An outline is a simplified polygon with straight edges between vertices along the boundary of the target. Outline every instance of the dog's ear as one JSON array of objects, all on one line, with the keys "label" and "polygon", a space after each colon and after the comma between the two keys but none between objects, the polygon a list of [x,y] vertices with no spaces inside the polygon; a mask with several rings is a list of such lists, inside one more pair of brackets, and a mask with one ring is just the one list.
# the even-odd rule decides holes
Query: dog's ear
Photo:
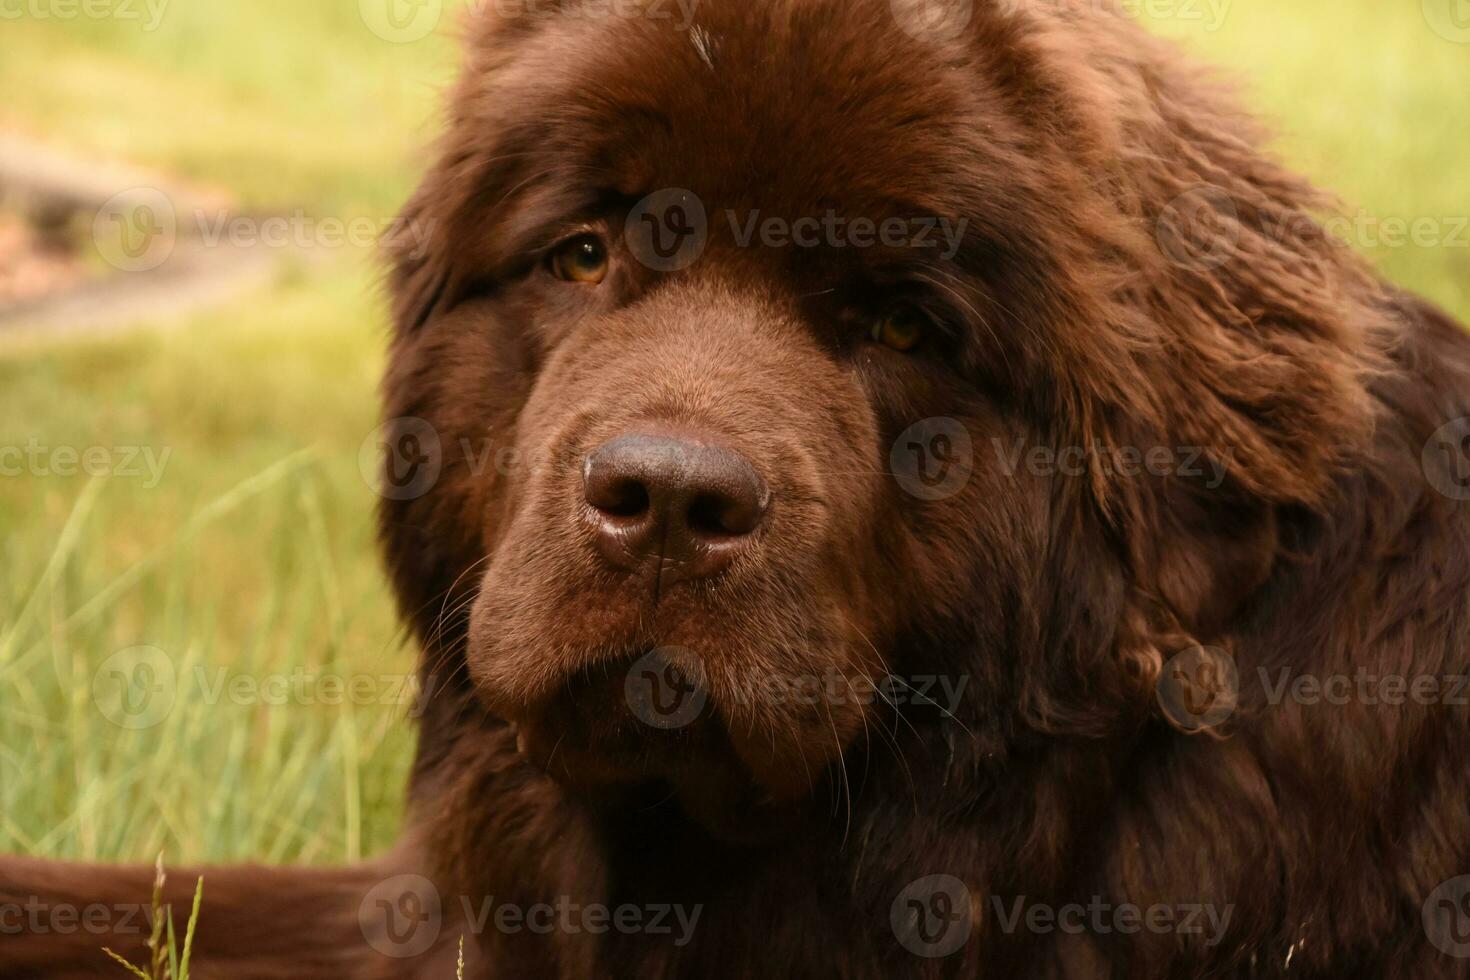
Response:
[{"label": "dog's ear", "polygon": [[1137,127],[1118,143],[1144,234],[1144,247],[1126,259],[1137,275],[1119,296],[1157,324],[1161,343],[1139,357],[1140,371],[1160,410],[1155,433],[1175,458],[1198,452],[1201,472],[1146,481],[1129,488],[1151,541],[1133,536],[1131,547],[1154,579],[1140,583],[1187,629],[1222,633],[1236,604],[1262,583],[1277,555],[1276,518],[1286,510],[1323,512],[1335,505],[1342,475],[1368,454],[1378,412],[1368,384],[1382,368],[1390,315],[1381,283],[1348,246],[1327,234],[1319,218],[1334,203],[1261,151],[1263,134],[1181,67],[1171,48],[1149,45],[1153,60],[1139,69],[1150,96],[1151,124]]},{"label": "dog's ear", "polygon": [[[1150,37],[1125,18],[1027,5],[1006,22],[1018,40],[1030,116],[1054,121],[1039,139],[1066,200],[1078,202],[1051,246],[1056,268],[1046,270],[1052,306],[1043,373],[1055,387],[1053,415],[1061,444],[1165,453],[1172,471],[1123,473],[1101,466],[1090,476],[1088,500],[1127,566],[1129,605],[1119,653],[1145,688],[1178,648],[1227,636],[1235,610],[1266,578],[1279,557],[1278,522],[1285,512],[1323,512],[1333,506],[1343,474],[1368,452],[1377,412],[1367,385],[1382,366],[1390,315],[1382,286],[1363,261],[1324,230],[1321,218],[1334,204],[1263,151],[1265,135],[1223,95],[1217,79],[1200,76],[1170,44]],[[1075,15],[1098,18],[1097,29],[1081,32],[1063,21]],[[1196,473],[1178,472],[1188,458]]]},{"label": "dog's ear", "polygon": [[1072,301],[1090,324],[1107,323],[1108,345],[1073,330],[1061,343],[1092,354],[1075,354],[1086,369],[1069,373],[1085,439],[1146,439],[1152,445],[1201,447],[1228,470],[1230,488],[1271,503],[1317,507],[1329,496],[1342,464],[1373,432],[1374,410],[1366,382],[1385,365],[1382,355],[1390,316],[1382,285],[1366,263],[1324,229],[1322,219],[1336,203],[1262,150],[1268,135],[1234,105],[1216,78],[1202,75],[1172,44],[1153,38],[1127,18],[1094,11],[1098,29],[1079,32],[1054,10],[1030,11],[1037,66],[1067,65],[1065,74],[1039,78],[1033,89],[1067,139],[1054,149],[1078,161],[1087,178],[1068,237],[1086,251],[1087,282],[1074,279]]},{"label": "dog's ear", "polygon": [[[432,321],[448,322],[453,307],[475,283],[485,252],[474,249],[497,234],[502,214],[491,207],[514,182],[504,164],[507,128],[497,116],[497,95],[505,74],[513,69],[515,47],[542,18],[498,13],[503,4],[475,3],[462,21],[466,64],[450,96],[448,125],[433,151],[428,169],[385,240],[394,339],[382,390],[386,421],[382,433],[386,465],[428,461],[428,489],[407,487],[383,494],[379,504],[379,538],[403,620],[413,628],[424,650],[425,686],[444,683],[427,672],[430,667],[444,670],[456,683],[461,665],[452,652],[463,634],[466,613],[462,598],[473,582],[460,574],[480,557],[475,522],[449,510],[456,496],[442,490],[442,484],[465,479],[466,456],[424,420],[444,417],[436,380],[443,374],[442,337],[426,329]],[[456,703],[436,696],[428,701],[432,711]],[[426,728],[437,719],[425,716]]]},{"label": "dog's ear", "polygon": [[[519,98],[507,92],[508,87],[529,84],[538,66],[518,67],[515,60],[537,32],[554,30],[555,12],[568,4],[547,1],[533,14],[534,3],[511,12],[494,3],[471,4],[462,21],[464,65],[449,95],[445,132],[434,148],[430,165],[421,183],[400,214],[387,248],[394,323],[400,335],[413,333],[437,313],[451,305],[475,277],[464,251],[490,239],[496,216],[488,212],[492,188],[513,186],[517,150],[544,133],[519,132],[509,123],[506,109]],[[500,208],[506,211],[513,202],[502,198]],[[542,51],[538,64],[548,56]]]}]

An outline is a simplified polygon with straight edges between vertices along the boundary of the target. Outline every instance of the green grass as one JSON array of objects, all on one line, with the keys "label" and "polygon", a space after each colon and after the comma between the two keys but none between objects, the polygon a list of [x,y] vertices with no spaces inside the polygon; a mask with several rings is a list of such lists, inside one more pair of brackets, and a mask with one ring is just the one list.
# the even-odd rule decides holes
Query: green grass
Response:
[{"label": "green grass", "polygon": [[[380,850],[394,837],[412,744],[406,706],[387,688],[412,669],[372,547],[371,492],[359,471],[358,451],[373,427],[386,327],[372,256],[346,250],[326,265],[302,268],[258,295],[159,329],[53,346],[34,342],[0,351],[0,446],[145,447],[168,462],[156,487],[146,476],[0,476],[0,850],[69,858],[201,860],[339,861]],[[109,155],[226,191],[250,207],[303,207],[316,216],[389,216],[410,187],[456,57],[447,36],[390,45],[364,29],[354,3],[173,1],[158,32],[112,22],[0,22],[0,123],[84,154]],[[1416,3],[1343,5],[1325,0],[1236,0],[1216,33],[1174,20],[1159,26],[1246,79],[1249,98],[1285,134],[1280,151],[1344,198],[1380,216],[1452,218],[1470,211],[1470,130],[1461,123],[1470,82],[1470,46],[1450,44],[1429,30]],[[1470,319],[1470,247],[1372,249],[1385,273]],[[162,656],[177,679],[170,711],[149,729],[118,726],[116,669],[136,666],[108,658],[140,646],[162,654],[123,654],[146,667]],[[282,705],[212,693],[222,668],[232,678],[354,677],[373,685],[374,703],[329,704],[289,694]]]},{"label": "green grass", "polygon": [[149,962],[142,968],[109,948],[104,948],[104,952],[129,974],[142,980],[189,980],[193,946],[201,909],[204,885],[203,877],[198,879],[182,942],[175,927],[172,907],[163,902],[163,891],[167,878],[161,855],[156,862],[156,873],[151,905],[152,931],[147,945],[150,953]]},{"label": "green grass", "polygon": [[[366,276],[339,275],[282,289],[265,302],[224,315],[206,314],[180,328],[0,361],[0,445],[103,447],[121,462],[121,447],[143,447],[165,465],[156,487],[148,469],[98,478],[55,475],[0,479],[0,567],[15,570],[0,586],[0,850],[95,858],[140,857],[166,848],[171,858],[334,860],[370,852],[391,841],[411,745],[400,682],[411,670],[372,551],[371,492],[359,469],[358,448],[375,424],[374,394],[382,323]],[[111,722],[96,674],[110,655],[143,644],[165,652],[178,680],[172,711],[154,728],[130,731]],[[217,692],[219,666],[230,678],[283,678],[287,702]],[[372,694],[329,705],[331,677],[363,678],[379,687]]]}]

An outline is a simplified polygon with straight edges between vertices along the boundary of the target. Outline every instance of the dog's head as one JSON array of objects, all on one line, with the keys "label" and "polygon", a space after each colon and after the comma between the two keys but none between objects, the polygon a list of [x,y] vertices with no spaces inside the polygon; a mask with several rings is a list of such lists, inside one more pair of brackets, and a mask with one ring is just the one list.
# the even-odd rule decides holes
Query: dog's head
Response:
[{"label": "dog's head", "polygon": [[[1256,157],[1241,123],[1198,93],[1164,50],[1116,18],[989,0],[951,7],[898,0],[707,0],[693,10],[652,0],[635,4],[549,3],[478,17],[442,155],[409,207],[395,261],[396,335],[387,385],[389,465],[383,532],[403,605],[434,657],[458,664],[483,705],[517,726],[523,753],[558,779],[601,795],[658,782],[706,826],[731,834],[806,796],[825,769],[912,688],[913,671],[946,672],[970,700],[939,707],[998,733],[1099,729],[1143,712],[1170,637],[1211,635],[1270,567],[1274,508],[1320,501],[1337,455],[1365,426],[1358,337],[1341,334],[1342,308],[1370,289],[1306,216],[1310,192]],[[1272,242],[1273,220],[1295,233],[1289,246]],[[424,450],[429,475],[401,466]]]}]

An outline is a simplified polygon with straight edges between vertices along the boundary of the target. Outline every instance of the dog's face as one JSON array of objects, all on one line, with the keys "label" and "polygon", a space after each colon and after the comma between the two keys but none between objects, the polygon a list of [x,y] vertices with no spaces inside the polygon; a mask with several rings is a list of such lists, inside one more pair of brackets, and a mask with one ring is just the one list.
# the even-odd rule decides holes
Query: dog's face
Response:
[{"label": "dog's face", "polygon": [[884,1],[835,7],[716,5],[693,33],[653,17],[557,18],[493,40],[499,65],[462,104],[491,117],[461,119],[485,139],[462,164],[480,185],[466,211],[454,215],[456,294],[413,337],[420,403],[452,462],[463,446],[505,449],[456,486],[483,557],[469,627],[468,664],[479,694],[494,711],[517,723],[524,752],[555,776],[592,789],[665,781],[705,823],[754,820],[749,807],[800,800],[896,690],[890,651],[938,608],[962,602],[1004,621],[1003,596],[1021,568],[1044,492],[972,465],[980,439],[1012,440],[1005,402],[985,393],[995,357],[976,318],[998,316],[974,267],[990,258],[994,216],[978,223],[973,200],[1001,175],[974,180],[979,161],[956,148],[956,133],[974,126],[971,88],[904,32]]},{"label": "dog's face", "polygon": [[[384,510],[390,555],[408,613],[469,607],[464,656],[477,697],[518,729],[521,752],[556,778],[599,795],[657,783],[709,828],[733,835],[808,795],[830,764],[871,727],[920,643],[964,645],[980,697],[1015,700],[1023,681],[1105,691],[1081,672],[1104,669],[1126,599],[1114,555],[1071,505],[1099,488],[1091,478],[1017,464],[1017,452],[1107,429],[1115,437],[1165,399],[1136,366],[1152,325],[1142,287],[1088,256],[1124,254],[1139,242],[1111,229],[1129,194],[1109,182],[1098,133],[1067,125],[1071,93],[1055,84],[1056,40],[1003,5],[976,5],[974,21],[948,33],[916,4],[878,0],[704,3],[691,27],[652,3],[635,16],[571,3],[554,16],[505,18],[482,26],[458,94],[445,155],[409,210],[429,238],[401,252],[396,284],[400,324],[388,386],[390,415],[427,420],[444,454],[433,492]],[[1055,622],[1092,644],[1028,665],[1007,658],[1019,646],[1043,647]],[[440,616],[421,630],[432,647],[451,626]],[[1180,579],[1211,584],[1200,560]]]}]

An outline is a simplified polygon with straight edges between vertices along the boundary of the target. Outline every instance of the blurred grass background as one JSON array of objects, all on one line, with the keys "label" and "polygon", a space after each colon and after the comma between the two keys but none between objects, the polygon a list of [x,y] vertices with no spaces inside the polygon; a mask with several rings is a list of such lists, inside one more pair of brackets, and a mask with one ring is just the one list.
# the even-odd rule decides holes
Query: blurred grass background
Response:
[{"label": "blurred grass background", "polygon": [[[388,704],[236,703],[194,683],[195,668],[237,676],[401,677],[413,669],[372,547],[372,492],[359,471],[359,449],[376,424],[376,383],[387,335],[376,260],[369,250],[339,249],[331,262],[292,270],[263,292],[175,323],[85,340],[0,342],[0,446],[141,446],[169,454],[163,478],[0,476],[0,850],[69,858],[202,860],[341,861],[384,849],[395,835],[412,743],[407,706],[378,685]],[[388,43],[367,29],[354,0],[172,0],[156,32],[115,20],[5,19],[0,28],[0,126],[80,155],[123,160],[230,194],[246,208],[387,220],[408,193],[438,119],[438,95],[457,63],[451,24],[414,43]],[[1470,214],[1470,49],[1432,31],[1418,3],[1234,0],[1216,23],[1207,4],[1180,1],[1154,25],[1245,80],[1246,99],[1283,133],[1280,152],[1353,205],[1381,217],[1452,219]],[[110,722],[93,697],[96,672],[115,652],[143,645],[162,649],[183,680],[169,714],[156,727],[132,731]],[[1370,248],[1385,274],[1470,320],[1470,247]]]}]

